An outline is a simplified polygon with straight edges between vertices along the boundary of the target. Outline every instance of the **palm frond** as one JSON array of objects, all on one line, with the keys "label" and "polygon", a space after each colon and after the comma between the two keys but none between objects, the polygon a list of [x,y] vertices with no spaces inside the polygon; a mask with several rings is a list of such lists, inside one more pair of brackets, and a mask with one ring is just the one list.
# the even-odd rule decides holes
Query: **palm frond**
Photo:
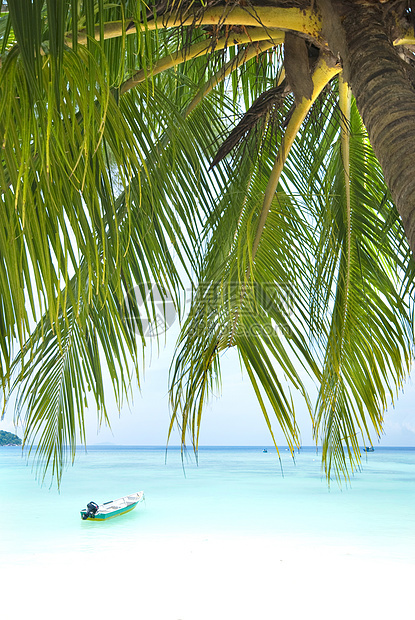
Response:
[{"label": "palm frond", "polygon": [[[349,106],[346,84],[332,79],[341,69],[327,51],[320,16],[311,5],[242,6],[237,2],[139,1],[9,0],[9,13],[0,16],[1,61],[0,68],[0,198],[3,215],[0,224],[0,379],[4,395],[19,390],[17,413],[25,420],[27,445],[38,443],[37,457],[61,479],[65,444],[73,449],[78,438],[85,442],[84,421],[87,404],[96,403],[99,424],[107,421],[102,364],[109,374],[118,405],[128,396],[132,373],[140,380],[139,364],[146,348],[145,323],[156,317],[155,295],[171,297],[178,313],[182,312],[183,277],[192,280],[194,291],[190,314],[185,320],[171,372],[172,425],[179,424],[185,444],[188,430],[197,449],[203,408],[212,391],[219,388],[221,360],[231,346],[237,349],[276,444],[273,413],[291,450],[301,442],[290,390],[299,390],[312,417],[316,441],[322,440],[326,475],[340,478],[359,466],[359,444],[381,433],[383,412],[408,374],[413,354],[413,264],[405,235],[353,100]],[[261,122],[248,124],[221,159],[214,161],[218,148],[249,109]],[[316,404],[311,402],[302,381],[305,372],[320,387]],[[288,87],[276,105],[258,107],[283,83]],[[408,44],[412,39],[402,33],[395,41]],[[149,285],[152,293],[140,307]]]},{"label": "palm frond", "polygon": [[[405,279],[404,268],[408,256],[407,243],[397,244],[397,238],[402,239],[401,225],[389,215],[392,207],[387,189],[354,103],[352,103],[350,121],[342,115],[325,117],[326,130],[324,140],[316,141],[311,149],[307,141],[313,134],[304,127],[302,138],[291,154],[289,178],[309,208],[309,216],[316,226],[315,275],[313,280],[310,310],[310,329],[318,349],[323,355],[321,384],[315,412],[315,438],[323,443],[323,460],[329,478],[332,472],[339,480],[350,471],[360,466],[360,444],[372,442],[372,436],[381,434],[384,411],[408,374],[413,355],[412,302],[408,295],[402,296],[402,287]],[[294,172],[300,165],[305,175],[299,178]],[[338,127],[346,122],[347,128],[340,134]],[[346,148],[343,136],[350,126]],[[309,119],[309,126],[316,121]]]}]

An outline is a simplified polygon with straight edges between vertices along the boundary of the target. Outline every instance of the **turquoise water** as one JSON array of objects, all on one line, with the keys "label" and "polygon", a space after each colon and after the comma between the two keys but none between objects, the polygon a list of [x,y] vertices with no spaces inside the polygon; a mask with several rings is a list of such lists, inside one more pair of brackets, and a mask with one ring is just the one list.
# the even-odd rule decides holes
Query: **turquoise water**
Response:
[{"label": "turquoise water", "polygon": [[[166,463],[164,448],[136,447],[89,447],[86,455],[81,449],[74,465],[65,471],[60,491],[38,483],[18,448],[5,447],[0,449],[0,490],[3,506],[1,517],[0,540],[1,555],[9,562],[26,562],[40,554],[60,555],[67,553],[85,554],[156,537],[161,538],[188,535],[203,537],[279,537],[283,539],[349,547],[360,554],[383,559],[411,561],[415,558],[415,449],[377,448],[374,453],[362,457],[362,471],[353,477],[351,486],[340,488],[334,483],[329,490],[321,471],[320,459],[313,448],[303,448],[293,464],[288,452],[283,451],[283,476],[274,448],[262,453],[262,447],[200,448],[198,466],[191,455],[182,463],[179,449],[169,448]],[[78,511],[92,500],[100,503],[143,489],[147,500],[129,514],[107,523],[82,522]]]}]

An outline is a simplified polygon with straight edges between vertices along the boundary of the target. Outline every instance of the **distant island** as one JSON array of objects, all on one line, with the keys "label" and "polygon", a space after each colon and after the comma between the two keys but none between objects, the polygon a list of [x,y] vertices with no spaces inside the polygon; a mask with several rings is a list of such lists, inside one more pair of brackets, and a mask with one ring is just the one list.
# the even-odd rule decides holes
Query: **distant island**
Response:
[{"label": "distant island", "polygon": [[22,444],[22,440],[16,435],[12,433],[0,430],[0,446],[18,446]]}]

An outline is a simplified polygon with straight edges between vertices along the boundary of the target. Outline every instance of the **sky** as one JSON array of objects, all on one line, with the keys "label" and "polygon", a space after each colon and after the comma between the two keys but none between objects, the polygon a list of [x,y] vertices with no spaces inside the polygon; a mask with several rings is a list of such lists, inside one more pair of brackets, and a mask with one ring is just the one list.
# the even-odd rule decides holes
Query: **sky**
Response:
[{"label": "sky", "polygon": [[[173,324],[168,333],[167,346],[162,349],[159,356],[153,356],[151,363],[146,369],[141,391],[134,388],[134,400],[131,407],[124,406],[119,417],[112,393],[108,392],[108,407],[112,428],[97,428],[97,418],[93,406],[88,410],[86,421],[88,444],[109,443],[119,445],[166,445],[170,418],[168,399],[168,372],[178,326]],[[222,396],[213,398],[205,410],[201,424],[200,445],[243,445],[272,446],[272,439],[246,372],[242,375],[237,353],[231,349],[222,358]],[[415,446],[415,372],[394,407],[390,407],[385,416],[384,433],[379,442],[374,433],[372,438],[373,446]],[[311,420],[305,406],[297,397],[296,401],[298,421],[301,432],[302,446],[313,445]],[[0,430],[16,432],[11,408],[0,423]],[[286,442],[276,422],[273,427],[278,446],[285,446]],[[170,445],[179,445],[180,437],[176,430],[170,441]],[[22,436],[21,429],[17,428],[17,434]]]},{"label": "sky", "polygon": [[[203,414],[200,437],[200,445],[260,445],[268,446],[272,444],[271,436],[246,372],[242,373],[236,351],[229,351],[222,360],[222,395],[213,398]],[[135,391],[134,405],[130,409],[124,408],[119,418],[116,413],[113,418],[112,431],[102,429],[97,435],[96,423],[89,424],[90,443],[110,442],[120,444],[128,444],[165,445],[170,418],[167,390],[168,386],[168,373],[171,352],[167,348],[147,371],[141,392]],[[384,433],[379,443],[375,433],[372,440],[375,446],[415,446],[415,380],[409,381],[394,408],[390,407],[385,417]],[[301,398],[294,398],[301,432],[302,445],[313,445],[312,428],[310,416]],[[286,446],[286,441],[276,421],[273,426],[277,445]],[[180,437],[177,431],[169,442],[173,445],[180,444]]]}]

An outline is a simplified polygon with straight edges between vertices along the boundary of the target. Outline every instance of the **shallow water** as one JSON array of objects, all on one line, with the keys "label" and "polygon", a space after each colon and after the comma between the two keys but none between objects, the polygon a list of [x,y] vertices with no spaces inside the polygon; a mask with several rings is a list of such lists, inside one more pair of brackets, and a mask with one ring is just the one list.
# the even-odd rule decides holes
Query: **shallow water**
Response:
[{"label": "shallow water", "polygon": [[[182,462],[179,449],[169,448],[166,463],[164,447],[89,447],[86,454],[80,449],[74,466],[65,471],[60,491],[38,483],[18,448],[5,447],[0,449],[0,491],[3,502],[0,533],[1,557],[15,563],[28,562],[40,555],[89,554],[136,545],[149,539],[194,536],[202,540],[220,536],[229,539],[243,537],[278,538],[284,541],[349,548],[360,555],[378,559],[412,562],[415,558],[415,448],[377,448],[375,452],[362,457],[362,471],[354,476],[349,486],[332,483],[330,490],[321,472],[320,459],[313,448],[303,448],[293,463],[287,451],[282,452],[283,476],[275,450],[271,448],[264,454],[261,447],[200,448],[198,466],[191,455]],[[78,512],[91,500],[101,503],[143,489],[147,500],[128,514],[105,523],[83,522]]]}]

